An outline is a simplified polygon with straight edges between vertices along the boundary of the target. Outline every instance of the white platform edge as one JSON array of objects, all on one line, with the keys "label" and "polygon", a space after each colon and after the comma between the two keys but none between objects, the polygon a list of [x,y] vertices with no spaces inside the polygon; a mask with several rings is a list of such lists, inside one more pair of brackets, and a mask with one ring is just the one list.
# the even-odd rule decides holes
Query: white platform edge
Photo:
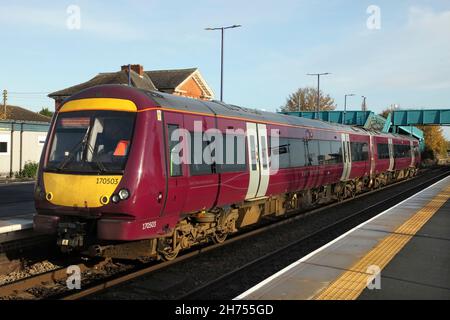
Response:
[{"label": "white platform edge", "polygon": [[[33,228],[33,220],[31,219],[12,219],[10,220],[0,221],[0,234],[18,231],[29,229]],[[7,225],[2,226],[3,223],[7,223]]]},{"label": "white platform edge", "polygon": [[436,186],[437,184],[442,183],[446,180],[450,178],[450,176],[447,176],[428,187],[395,205],[366,221],[357,226],[338,237],[307,255],[296,261],[259,283],[232,299],[235,300],[239,300],[246,299],[244,298],[262,287],[267,284],[274,279],[277,278],[291,269],[320,252],[327,248],[356,230],[371,222],[381,216],[385,214],[394,208],[408,201],[418,195]]}]

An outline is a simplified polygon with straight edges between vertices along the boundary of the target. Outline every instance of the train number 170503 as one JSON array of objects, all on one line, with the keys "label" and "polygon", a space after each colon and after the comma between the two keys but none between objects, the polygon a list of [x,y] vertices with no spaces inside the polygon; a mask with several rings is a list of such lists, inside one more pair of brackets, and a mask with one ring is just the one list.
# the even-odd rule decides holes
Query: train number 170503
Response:
[{"label": "train number 170503", "polygon": [[96,184],[114,184],[114,185],[118,184],[119,180],[118,178],[104,178],[98,177],[96,181]]}]

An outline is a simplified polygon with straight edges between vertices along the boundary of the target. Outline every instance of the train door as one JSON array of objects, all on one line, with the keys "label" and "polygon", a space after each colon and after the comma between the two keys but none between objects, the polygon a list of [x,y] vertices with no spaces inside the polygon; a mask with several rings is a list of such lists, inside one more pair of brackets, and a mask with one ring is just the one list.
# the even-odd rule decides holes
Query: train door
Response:
[{"label": "train door", "polygon": [[265,196],[268,188],[270,175],[269,163],[268,152],[268,142],[267,129],[265,124],[257,124],[259,153],[259,157],[258,157],[260,164],[260,181],[256,197],[261,197]]},{"label": "train door", "polygon": [[375,148],[374,137],[371,132],[370,134],[369,139],[369,145],[370,143],[369,149],[370,155],[369,153],[370,169],[370,176],[371,180],[374,176],[375,172],[375,164],[376,166],[375,157]]},{"label": "train door", "polygon": [[394,148],[393,141],[390,137],[388,140],[389,158],[390,159],[389,166],[388,170],[391,171],[394,169]]},{"label": "train door", "polygon": [[184,128],[182,115],[165,113],[163,121],[164,127],[165,148],[166,160],[166,191],[161,195],[161,199],[164,203],[163,208],[163,213],[169,215],[174,214],[178,214],[183,206],[186,199],[185,198],[188,188],[188,182],[186,172],[187,167],[186,166],[181,159],[182,153],[179,148],[184,145],[186,148],[186,138],[181,133],[180,129]]},{"label": "train door", "polygon": [[267,130],[266,125],[253,123],[247,123],[247,135],[248,153],[249,183],[247,193],[245,199],[250,199],[265,196],[269,182],[269,170],[268,151]]},{"label": "train door", "polygon": [[351,154],[350,141],[349,134],[342,133],[341,136],[342,141],[343,161],[343,172],[341,178],[342,181],[345,181],[349,179],[351,171],[352,161]]}]

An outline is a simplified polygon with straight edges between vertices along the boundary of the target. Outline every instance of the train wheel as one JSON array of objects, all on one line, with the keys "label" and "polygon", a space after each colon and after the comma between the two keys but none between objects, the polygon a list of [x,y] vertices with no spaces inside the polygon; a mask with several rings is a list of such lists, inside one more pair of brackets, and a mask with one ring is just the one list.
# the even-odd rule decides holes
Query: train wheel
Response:
[{"label": "train wheel", "polygon": [[165,261],[170,261],[175,259],[180,251],[180,247],[178,245],[174,244],[176,233],[175,233],[173,237],[167,238],[159,239],[158,244],[158,252],[162,259],[167,260]]},{"label": "train wheel", "polygon": [[228,235],[228,233],[216,232],[215,233],[213,237],[213,241],[216,243],[223,243],[226,239]]},{"label": "train wheel", "polygon": [[178,256],[179,250],[174,250],[176,251],[170,250],[164,250],[160,252],[161,255],[165,261],[171,261],[175,259]]}]

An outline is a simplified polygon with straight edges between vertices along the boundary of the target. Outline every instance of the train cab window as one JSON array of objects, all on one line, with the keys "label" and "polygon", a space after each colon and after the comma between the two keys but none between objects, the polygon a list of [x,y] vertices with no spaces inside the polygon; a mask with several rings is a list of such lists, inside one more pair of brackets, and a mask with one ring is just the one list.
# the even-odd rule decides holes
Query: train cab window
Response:
[{"label": "train cab window", "polygon": [[170,167],[169,165],[170,176],[174,177],[182,175],[182,168],[180,144],[182,137],[180,137],[178,131],[175,130],[179,129],[179,125],[174,125],[168,124],[169,154],[169,159]]},{"label": "train cab window", "polygon": [[307,143],[308,154],[307,165],[312,166],[319,165],[319,141],[315,140],[309,140]]},{"label": "train cab window", "polygon": [[364,142],[363,143],[359,142],[350,142],[352,161],[354,162],[363,161],[367,161],[368,159],[368,144]]},{"label": "train cab window", "polygon": [[115,172],[122,172],[125,167],[131,146],[134,127],[135,114],[126,112],[101,110],[90,110],[88,111],[82,111],[62,113],[58,114],[55,127],[55,131],[50,139],[51,143],[49,159],[44,166],[45,170],[53,171],[80,172],[91,172],[103,174]]},{"label": "train cab window", "polygon": [[301,167],[306,165],[305,143],[303,140],[299,139],[289,139],[290,153],[290,167]]},{"label": "train cab window", "polygon": [[380,143],[381,144],[377,144],[377,147],[378,159],[389,159],[390,157],[389,152],[389,148],[388,144]]}]

